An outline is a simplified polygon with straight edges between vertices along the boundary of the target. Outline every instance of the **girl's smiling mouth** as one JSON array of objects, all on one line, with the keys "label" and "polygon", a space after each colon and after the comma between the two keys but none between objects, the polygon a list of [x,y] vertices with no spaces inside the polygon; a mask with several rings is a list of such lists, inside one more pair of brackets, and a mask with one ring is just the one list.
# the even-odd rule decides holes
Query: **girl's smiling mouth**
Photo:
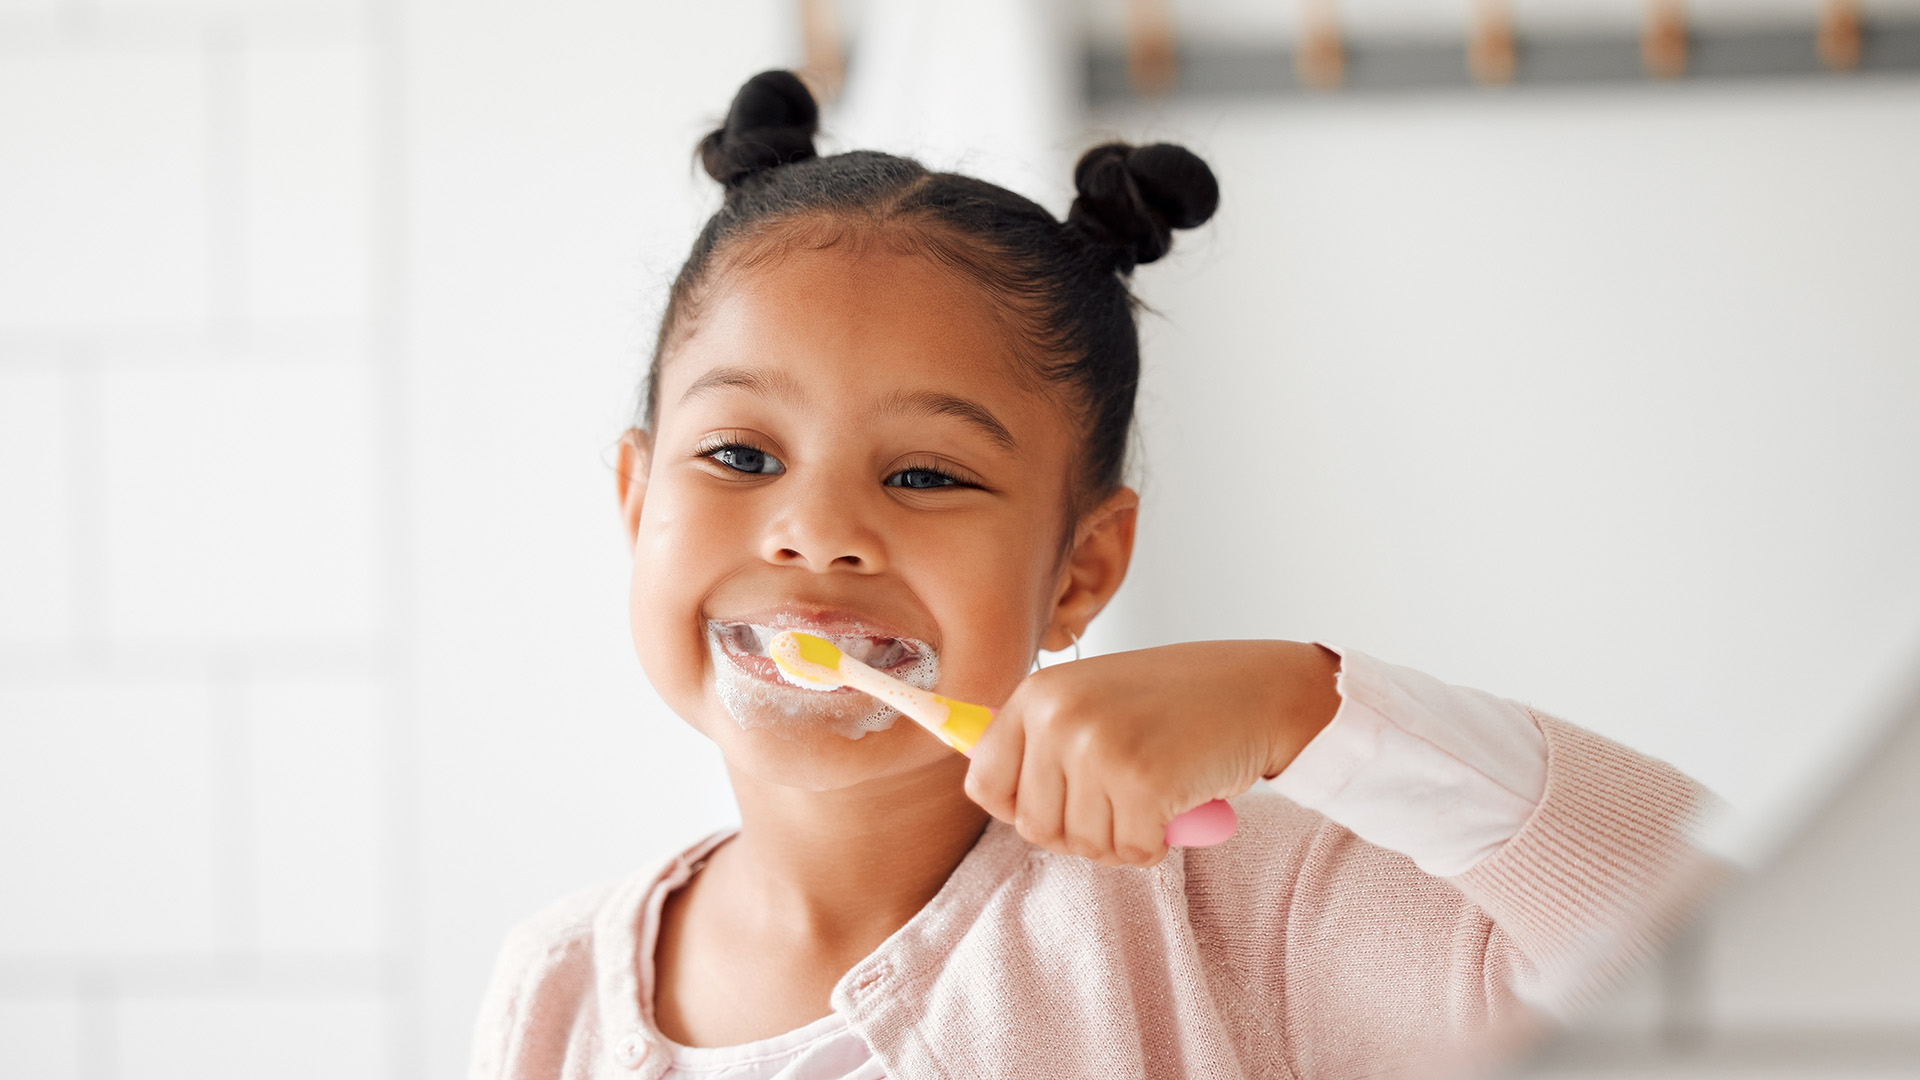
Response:
[{"label": "girl's smiling mouth", "polygon": [[917,639],[878,633],[876,628],[838,619],[806,619],[776,615],[748,621],[712,618],[707,624],[707,637],[720,647],[720,653],[746,674],[778,686],[788,686],[771,659],[766,658],[766,643],[782,630],[801,630],[827,640],[864,665],[903,679],[934,656],[933,647]]},{"label": "girl's smiling mouth", "polygon": [[877,670],[895,674],[918,665],[934,653],[930,646],[916,639],[873,633],[863,627],[832,627],[808,620],[779,619],[765,622],[709,621],[709,632],[720,645],[726,658],[763,681],[784,684],[767,654],[767,644],[772,637],[785,630],[800,630],[831,641],[845,654]]},{"label": "girl's smiling mouth", "polygon": [[923,689],[932,689],[940,674],[937,650],[925,641],[891,633],[851,616],[775,612],[728,619],[708,619],[706,634],[714,668],[715,688],[725,709],[743,729],[773,727],[798,733],[824,728],[851,740],[889,727],[900,717],[896,711],[846,686],[827,692],[798,688],[782,678],[766,651],[768,641],[782,630],[800,630],[827,639],[847,654],[870,666]]}]

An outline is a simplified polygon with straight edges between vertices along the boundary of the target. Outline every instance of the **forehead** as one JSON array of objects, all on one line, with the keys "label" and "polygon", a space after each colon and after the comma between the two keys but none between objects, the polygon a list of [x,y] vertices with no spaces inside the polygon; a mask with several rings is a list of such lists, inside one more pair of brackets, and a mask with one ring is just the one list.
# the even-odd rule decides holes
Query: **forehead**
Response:
[{"label": "forehead", "polygon": [[976,284],[925,255],[881,243],[842,243],[825,246],[784,246],[751,253],[717,269],[690,333],[663,359],[658,397],[663,421],[682,392],[710,370],[721,365],[804,372],[813,387],[846,396],[906,389],[964,389],[1021,415],[1041,410],[1050,424],[1060,411],[1023,356],[1005,315]]}]

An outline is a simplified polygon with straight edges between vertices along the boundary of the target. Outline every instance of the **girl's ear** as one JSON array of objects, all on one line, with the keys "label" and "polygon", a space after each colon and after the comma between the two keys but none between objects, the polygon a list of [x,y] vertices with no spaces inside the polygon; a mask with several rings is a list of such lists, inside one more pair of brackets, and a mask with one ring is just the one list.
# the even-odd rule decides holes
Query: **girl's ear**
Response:
[{"label": "girl's ear", "polygon": [[1042,641],[1042,648],[1051,652],[1069,648],[1074,637],[1084,636],[1087,626],[1120,587],[1128,569],[1134,542],[1139,500],[1136,491],[1122,486],[1083,519],[1076,528],[1075,543],[1057,587],[1053,613]]},{"label": "girl's ear", "polygon": [[616,466],[617,492],[629,548],[635,543],[649,473],[653,448],[651,433],[635,428],[627,431],[620,441]]}]

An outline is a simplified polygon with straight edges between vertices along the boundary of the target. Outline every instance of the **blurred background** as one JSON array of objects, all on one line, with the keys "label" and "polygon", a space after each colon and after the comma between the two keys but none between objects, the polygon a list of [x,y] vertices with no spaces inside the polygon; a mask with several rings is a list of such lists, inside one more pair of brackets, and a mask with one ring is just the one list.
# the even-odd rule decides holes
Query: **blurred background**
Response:
[{"label": "blurred background", "polygon": [[690,155],[747,75],[800,66],[830,99],[823,148],[884,147],[1001,181],[1064,213],[1076,154],[1105,138],[1183,141],[1215,165],[1225,196],[1219,217],[1139,274],[1148,362],[1136,472],[1147,502],[1135,573],[1088,643],[1096,650],[1229,635],[1323,638],[1529,702],[1682,766],[1734,808],[1715,843],[1757,871],[1618,1001],[1527,1069],[1543,1075],[1920,1076],[1920,399],[1920,3],[1897,0],[917,0],[636,3],[613,0],[0,0],[0,1075],[12,1080],[458,1076],[493,952],[507,927],[565,892],[625,874],[734,818],[718,756],[657,702],[631,653],[611,462],[670,277],[717,195]]}]

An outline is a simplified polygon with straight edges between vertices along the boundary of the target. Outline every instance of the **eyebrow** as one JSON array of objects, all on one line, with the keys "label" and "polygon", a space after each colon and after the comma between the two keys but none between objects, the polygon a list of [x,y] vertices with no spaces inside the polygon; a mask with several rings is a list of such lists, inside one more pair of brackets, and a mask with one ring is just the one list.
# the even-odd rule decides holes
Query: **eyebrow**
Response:
[{"label": "eyebrow", "polygon": [[[884,403],[886,410],[953,417],[976,428],[1003,448],[1016,451],[1017,445],[1010,430],[984,405],[964,397],[932,391],[902,392],[890,396]],[[739,367],[718,367],[697,378],[680,397],[681,403],[724,389],[738,389],[763,396],[793,398],[801,394],[799,381],[782,371],[765,372]]]},{"label": "eyebrow", "polygon": [[777,397],[791,397],[799,395],[798,381],[783,372],[762,372],[740,367],[718,367],[697,378],[683,393],[680,402],[684,403],[697,397],[728,388],[739,389],[764,396]]},{"label": "eyebrow", "polygon": [[975,427],[1005,449],[1016,450],[1017,446],[1010,430],[986,407],[970,399],[932,391],[899,392],[888,399],[886,406],[894,410],[955,417]]}]

